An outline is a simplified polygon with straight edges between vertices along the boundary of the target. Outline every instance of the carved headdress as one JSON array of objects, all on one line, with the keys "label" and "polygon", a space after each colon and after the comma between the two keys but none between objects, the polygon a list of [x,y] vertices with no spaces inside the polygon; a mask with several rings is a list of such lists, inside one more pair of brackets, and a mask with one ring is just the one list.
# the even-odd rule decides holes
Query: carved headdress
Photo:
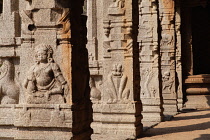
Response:
[{"label": "carved headdress", "polygon": [[54,62],[53,57],[53,50],[51,46],[49,45],[43,44],[41,44],[35,47],[35,53],[36,53],[35,57],[37,57],[37,53],[41,51],[46,53],[47,55],[48,61],[49,63]]}]

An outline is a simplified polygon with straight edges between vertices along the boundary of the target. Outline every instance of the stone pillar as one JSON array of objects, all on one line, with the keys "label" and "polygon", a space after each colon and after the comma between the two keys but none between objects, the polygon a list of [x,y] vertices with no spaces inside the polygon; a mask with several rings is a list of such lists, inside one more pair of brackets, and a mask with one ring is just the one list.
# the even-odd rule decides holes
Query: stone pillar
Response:
[{"label": "stone pillar", "polygon": [[101,116],[101,98],[102,94],[101,91],[103,75],[102,68],[102,62],[100,54],[100,48],[98,42],[99,41],[103,42],[101,37],[97,35],[100,34],[100,25],[97,24],[99,19],[98,17],[101,17],[101,15],[99,15],[103,13],[98,14],[101,7],[98,3],[98,0],[88,0],[87,3],[87,12],[88,20],[87,24],[88,30],[87,36],[88,40],[87,48],[89,53],[89,61],[90,77],[90,82],[89,82],[91,90],[91,97],[90,97],[93,104],[93,121],[91,125],[91,126],[93,129],[95,134],[101,132],[101,120],[100,122]]},{"label": "stone pillar", "polygon": [[[1,16],[0,24],[6,26],[0,30],[6,33],[0,33],[0,48],[1,70],[0,89],[7,84],[9,90],[2,90],[0,94],[4,96],[0,101],[0,112],[7,112],[2,114],[6,114],[6,118],[0,118],[0,138],[21,140],[40,139],[50,140],[51,139],[60,139],[65,140],[69,139],[80,140],[89,140],[92,133],[90,126],[92,119],[92,105],[90,99],[90,95],[88,61],[88,53],[86,47],[87,40],[86,38],[87,32],[86,23],[87,17],[82,15],[83,11],[82,8],[84,0],[78,1],[34,0],[5,0],[3,12]],[[19,15],[21,18],[21,25],[18,20]],[[4,130],[6,125],[7,131]]]},{"label": "stone pillar", "polygon": [[113,139],[116,138],[120,139],[135,138],[140,135],[142,129],[141,118],[141,104],[139,96],[136,94],[139,94],[139,89],[135,89],[137,88],[135,83],[138,83],[138,88],[140,80],[135,75],[139,75],[139,71],[136,67],[136,65],[140,65],[136,61],[137,57],[135,55],[134,50],[138,50],[135,42],[134,44],[134,37],[137,36],[133,30],[133,16],[134,16],[132,12],[133,8],[132,1],[117,0],[115,1],[110,0],[108,1],[104,1],[103,6],[103,23],[104,27],[103,40],[103,57],[103,82],[101,108],[101,130],[100,135],[101,135],[108,139],[109,137]]},{"label": "stone pillar", "polygon": [[18,64],[20,63],[20,56],[19,49],[21,44],[20,35],[20,19],[18,14],[12,7],[12,5],[16,7],[18,7],[18,2],[14,0],[4,0],[3,3],[3,11],[1,11],[0,18],[0,90],[0,97],[1,95],[0,102],[0,139],[7,139],[13,138],[16,133],[14,125],[15,108],[15,104],[18,104],[20,100],[19,97],[19,88],[20,84],[19,80],[20,78],[19,74],[20,72],[20,68]]},{"label": "stone pillar", "polygon": [[159,31],[158,22],[158,4],[156,0],[150,0],[148,1],[141,1],[139,7],[139,33],[138,38],[140,53],[140,64],[141,86],[141,99],[143,106],[143,120],[142,120],[144,127],[149,127],[158,123],[162,121],[163,117],[162,98],[162,93],[161,95],[159,76],[160,78],[160,53],[159,42],[158,29]]},{"label": "stone pillar", "polygon": [[93,60],[98,60],[97,45],[97,16],[96,18],[97,14],[96,0],[90,0],[92,1],[87,1],[87,12],[88,20],[87,24],[88,30],[87,39],[88,37],[88,42],[87,47],[90,53],[89,56],[90,54],[90,62],[95,61]]},{"label": "stone pillar", "polygon": [[[88,34],[89,65],[91,76],[90,82],[91,92],[91,99],[93,103],[93,115],[94,121],[91,126],[95,130],[92,139],[121,139],[134,138],[138,137],[142,130],[141,118],[142,120],[141,112],[142,108],[140,100],[140,84],[139,61],[139,51],[137,43],[138,22],[138,1],[113,0],[103,1],[96,0],[92,1],[88,1],[88,14],[89,18],[88,25],[89,29]],[[95,4],[98,6],[94,9]]]},{"label": "stone pillar", "polygon": [[161,30],[160,53],[161,51],[161,63],[162,83],[162,93],[164,105],[163,104],[164,109],[164,113],[165,117],[170,117],[176,114],[178,109],[177,105],[176,76],[176,52],[175,45],[176,47],[175,38],[175,2],[172,0],[160,0],[159,3],[159,14]]},{"label": "stone pillar", "polygon": [[181,49],[181,33],[180,29],[181,25],[181,9],[180,0],[176,0],[176,5],[175,22],[176,38],[176,70],[177,80],[176,87],[177,95],[178,109],[181,109],[183,106],[183,90],[182,86],[183,88],[182,73],[182,66],[181,55],[182,57],[181,52],[182,54]]},{"label": "stone pillar", "polygon": [[73,0],[71,2],[71,12],[70,16],[71,32],[71,43],[72,53],[71,51],[72,57],[71,63],[72,71],[71,75],[72,79],[72,86],[73,116],[73,127],[72,131],[74,136],[73,139],[79,139],[77,140],[83,139],[87,140],[90,139],[90,135],[92,134],[92,130],[90,127],[90,125],[92,121],[92,104],[90,100],[90,92],[89,81],[90,75],[88,65],[88,52],[86,48],[87,38],[86,39],[87,34],[87,30],[86,26],[87,16],[81,15],[83,12],[82,10],[83,0],[76,2]]}]

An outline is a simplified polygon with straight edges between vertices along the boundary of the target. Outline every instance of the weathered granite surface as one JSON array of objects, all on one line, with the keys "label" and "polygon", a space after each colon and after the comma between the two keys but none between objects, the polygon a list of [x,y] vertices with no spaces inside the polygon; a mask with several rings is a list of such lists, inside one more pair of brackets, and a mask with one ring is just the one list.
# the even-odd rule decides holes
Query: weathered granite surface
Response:
[{"label": "weathered granite surface", "polygon": [[41,140],[67,140],[71,139],[80,140],[90,139],[92,132],[90,125],[92,121],[92,110],[90,98],[89,76],[88,63],[88,54],[85,46],[87,42],[86,35],[87,34],[86,23],[87,17],[82,14],[83,10],[82,8],[84,0],[77,2],[61,0],[62,1],[52,0],[4,0],[2,4],[4,9],[0,15],[0,102],[0,139],[30,140],[34,139]]},{"label": "weathered granite surface", "polygon": [[[180,1],[166,0],[141,0],[137,2],[121,0],[110,0],[106,1],[95,0],[91,1],[87,1],[88,29],[88,42],[87,47],[89,51],[89,66],[91,77],[91,93],[91,98],[93,103],[94,121],[92,125],[95,134],[100,134],[104,132],[107,124],[102,123],[117,115],[113,113],[109,115],[105,114],[103,110],[104,105],[110,105],[110,112],[115,108],[114,104],[123,104],[127,105],[135,101],[141,100],[142,104],[138,111],[142,111],[143,118],[141,121],[145,128],[152,126],[162,121],[171,117],[177,113],[179,109],[183,107],[182,71],[181,50],[181,33],[180,28],[181,20]],[[127,116],[126,117],[126,110],[122,115],[126,118],[132,118]],[[119,125],[121,116],[117,116],[118,120]],[[134,112],[137,112],[137,107]]]},{"label": "weathered granite surface", "polygon": [[134,2],[133,4],[131,0],[126,1],[124,0],[112,0],[104,1],[94,0],[92,1],[87,1],[88,29],[88,42],[87,47],[89,51],[89,65],[91,77],[90,81],[91,93],[91,98],[93,105],[93,112],[94,110],[93,118],[94,122],[90,125],[94,130],[94,134],[93,139],[101,136],[117,137],[122,139],[135,138],[141,134],[142,128],[141,120],[142,118],[141,114],[142,106],[139,93],[140,86],[139,75],[139,63],[137,42],[135,38],[137,29],[136,25],[133,24],[136,19],[132,17],[138,17],[138,14],[132,12],[133,7],[139,4]]}]

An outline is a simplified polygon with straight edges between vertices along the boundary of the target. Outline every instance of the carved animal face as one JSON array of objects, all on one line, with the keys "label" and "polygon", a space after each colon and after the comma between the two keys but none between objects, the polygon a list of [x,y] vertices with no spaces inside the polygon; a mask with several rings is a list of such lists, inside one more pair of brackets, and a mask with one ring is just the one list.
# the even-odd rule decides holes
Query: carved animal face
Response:
[{"label": "carved animal face", "polygon": [[115,76],[121,76],[123,71],[122,64],[114,64],[112,70],[112,74]]},{"label": "carved animal face", "polygon": [[163,76],[163,81],[168,81],[170,78],[170,72],[165,72]]}]

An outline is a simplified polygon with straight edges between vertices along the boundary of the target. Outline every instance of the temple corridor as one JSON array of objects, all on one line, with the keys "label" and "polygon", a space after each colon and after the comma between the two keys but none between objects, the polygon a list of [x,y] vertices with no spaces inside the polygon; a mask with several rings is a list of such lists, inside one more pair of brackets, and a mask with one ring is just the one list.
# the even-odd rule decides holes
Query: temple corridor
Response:
[{"label": "temple corridor", "polygon": [[143,134],[143,138],[140,139],[143,140],[209,140],[210,138],[210,110],[206,110],[184,110],[179,114],[177,115],[170,121],[161,122],[161,123],[148,130]]}]

